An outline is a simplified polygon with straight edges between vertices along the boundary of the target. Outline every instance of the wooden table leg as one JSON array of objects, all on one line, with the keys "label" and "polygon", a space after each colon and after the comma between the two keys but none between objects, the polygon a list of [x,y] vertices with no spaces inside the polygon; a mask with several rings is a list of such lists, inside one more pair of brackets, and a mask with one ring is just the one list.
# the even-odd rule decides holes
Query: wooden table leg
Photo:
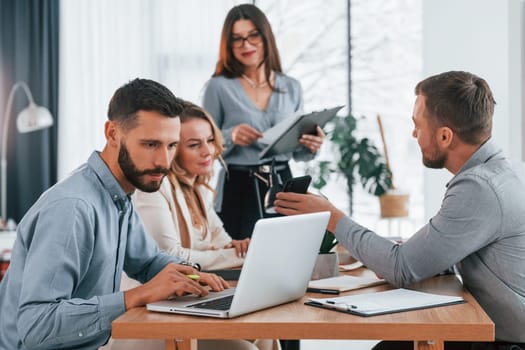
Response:
[{"label": "wooden table leg", "polygon": [[414,341],[414,350],[444,350],[444,341],[442,340],[431,340],[427,341]]},{"label": "wooden table leg", "polygon": [[197,350],[197,340],[195,339],[166,339],[165,342],[165,350]]}]

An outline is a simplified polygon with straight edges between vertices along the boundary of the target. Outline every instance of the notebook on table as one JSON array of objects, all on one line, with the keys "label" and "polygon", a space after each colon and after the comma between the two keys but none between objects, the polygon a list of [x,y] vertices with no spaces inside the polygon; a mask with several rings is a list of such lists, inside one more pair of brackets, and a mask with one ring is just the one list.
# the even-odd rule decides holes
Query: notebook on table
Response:
[{"label": "notebook on table", "polygon": [[315,292],[329,294],[337,294],[342,292],[374,286],[387,283],[384,279],[379,278],[376,276],[360,276],[343,275],[339,276],[309,281],[307,292]]},{"label": "notebook on table", "polygon": [[153,311],[223,318],[230,318],[295,300],[304,295],[310,278],[324,233],[330,216],[329,212],[261,219],[256,223],[250,244],[236,288],[231,288],[221,292],[211,292],[205,297],[190,295],[173,299],[147,304],[147,309]]}]

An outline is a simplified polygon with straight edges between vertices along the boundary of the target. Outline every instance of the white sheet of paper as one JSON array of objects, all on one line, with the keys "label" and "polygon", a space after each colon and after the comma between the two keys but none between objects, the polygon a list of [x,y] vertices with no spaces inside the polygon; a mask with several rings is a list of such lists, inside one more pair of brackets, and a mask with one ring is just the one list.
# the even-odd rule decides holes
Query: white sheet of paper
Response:
[{"label": "white sheet of paper", "polygon": [[286,118],[282,121],[264,132],[262,138],[258,139],[258,143],[270,144],[276,140],[278,136],[284,133],[284,131],[288,129],[302,114],[298,114],[291,118]]},{"label": "white sheet of paper", "polygon": [[436,306],[464,301],[461,296],[452,296],[421,292],[401,288],[380,292],[321,299],[315,298],[310,298],[311,301],[324,305],[328,308],[337,309],[345,308],[366,314],[371,314],[385,312],[390,312]]},{"label": "white sheet of paper", "polygon": [[343,265],[339,265],[339,271],[349,271],[357,269],[365,265],[360,261],[356,261],[356,262],[349,264]]}]

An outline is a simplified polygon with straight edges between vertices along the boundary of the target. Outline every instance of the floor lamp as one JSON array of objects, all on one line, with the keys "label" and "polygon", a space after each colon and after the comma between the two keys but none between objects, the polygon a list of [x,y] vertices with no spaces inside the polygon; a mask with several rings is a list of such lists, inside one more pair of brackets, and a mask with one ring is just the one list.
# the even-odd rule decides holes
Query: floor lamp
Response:
[{"label": "floor lamp", "polygon": [[7,228],[7,209],[6,204],[7,192],[7,183],[6,179],[7,171],[7,142],[9,122],[14,96],[18,88],[22,88],[26,95],[29,101],[29,105],[17,114],[16,121],[18,132],[22,133],[26,133],[47,128],[53,125],[53,119],[48,109],[44,107],[36,105],[34,101],[30,90],[25,82],[19,81],[14,84],[10,91],[7,101],[5,112],[3,116],[3,120],[1,154],[1,197],[0,228],[4,227]]}]

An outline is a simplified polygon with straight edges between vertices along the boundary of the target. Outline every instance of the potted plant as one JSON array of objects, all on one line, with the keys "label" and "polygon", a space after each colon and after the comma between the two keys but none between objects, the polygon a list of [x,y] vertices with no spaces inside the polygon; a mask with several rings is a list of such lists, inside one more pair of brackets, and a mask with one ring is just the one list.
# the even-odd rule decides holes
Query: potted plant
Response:
[{"label": "potted plant", "polygon": [[349,214],[351,215],[353,211],[353,192],[354,185],[358,182],[370,193],[376,196],[381,196],[392,188],[392,174],[385,159],[377,147],[373,144],[369,138],[358,138],[355,134],[357,123],[357,119],[351,115],[344,117],[337,117],[331,125],[331,129],[327,130],[327,135],[339,156],[337,157],[335,167],[333,163],[326,161],[319,162],[318,170],[314,180],[313,186],[319,189],[325,186],[331,173],[336,173],[344,175],[346,181],[349,200]]},{"label": "potted plant", "polygon": [[312,274],[311,279],[313,280],[330,277],[337,276],[338,274],[338,256],[336,252],[331,250],[337,245],[337,241],[334,235],[327,230],[326,230],[324,235]]},{"label": "potted plant", "polygon": [[[385,159],[377,147],[367,137],[361,138],[356,136],[357,119],[351,115],[344,117],[336,117],[334,122],[328,124],[325,131],[337,155],[334,163],[330,161],[318,161],[315,166],[310,166],[307,171],[313,178],[313,186],[319,190],[327,184],[329,176],[333,173],[342,174],[346,180],[349,203],[349,212],[351,216],[353,209],[353,189],[355,184],[359,182],[368,192],[376,196],[380,196],[386,193],[392,186],[392,174]],[[337,245],[337,241],[331,233],[326,230],[320,249],[312,279],[324,278],[337,275],[337,254],[331,250]]]}]

